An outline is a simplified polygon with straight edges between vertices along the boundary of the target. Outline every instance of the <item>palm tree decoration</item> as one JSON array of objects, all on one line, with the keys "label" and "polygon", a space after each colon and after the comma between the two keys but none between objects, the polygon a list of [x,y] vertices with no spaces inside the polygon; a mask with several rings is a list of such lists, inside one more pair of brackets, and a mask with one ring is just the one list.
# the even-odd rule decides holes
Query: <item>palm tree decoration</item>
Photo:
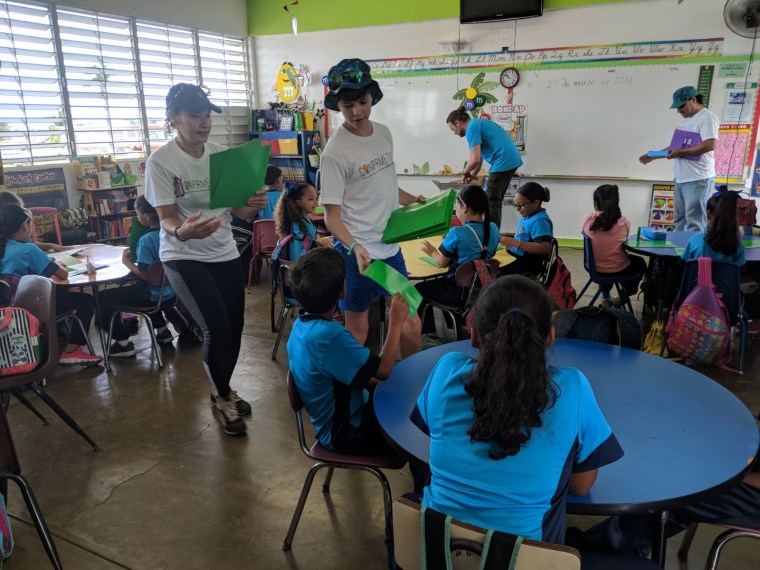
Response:
[{"label": "palm tree decoration", "polygon": [[[491,81],[485,81],[485,72],[479,72],[473,79],[469,87],[466,87],[456,92],[452,98],[456,100],[460,100],[463,104],[467,99],[467,90],[471,88],[476,90],[478,96],[484,98],[481,106],[486,103],[495,103],[499,101],[494,95],[488,92],[499,87],[500,83]],[[478,106],[470,111],[473,118],[477,118],[479,114]]]}]

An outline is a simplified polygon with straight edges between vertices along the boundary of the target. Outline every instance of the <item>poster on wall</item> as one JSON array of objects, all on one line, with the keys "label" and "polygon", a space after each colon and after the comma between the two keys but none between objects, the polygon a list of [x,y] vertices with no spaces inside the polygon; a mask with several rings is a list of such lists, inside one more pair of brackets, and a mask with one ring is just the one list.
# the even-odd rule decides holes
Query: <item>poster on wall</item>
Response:
[{"label": "poster on wall", "polygon": [[[29,170],[22,170],[6,171],[4,177],[6,189],[20,196],[26,207],[32,208],[37,207],[53,207],[59,211],[69,208],[63,167]],[[52,216],[46,214],[35,217],[35,224],[38,234],[43,234],[54,229]]]},{"label": "poster on wall", "polygon": [[750,124],[741,124],[739,125],[720,125],[718,141],[715,151],[715,160],[716,182],[724,182],[739,183],[743,182],[745,158],[748,148],[748,141],[750,133]]},{"label": "poster on wall", "polygon": [[760,150],[756,151],[756,156],[754,164],[754,169],[751,188],[750,192],[753,197],[760,197]]}]

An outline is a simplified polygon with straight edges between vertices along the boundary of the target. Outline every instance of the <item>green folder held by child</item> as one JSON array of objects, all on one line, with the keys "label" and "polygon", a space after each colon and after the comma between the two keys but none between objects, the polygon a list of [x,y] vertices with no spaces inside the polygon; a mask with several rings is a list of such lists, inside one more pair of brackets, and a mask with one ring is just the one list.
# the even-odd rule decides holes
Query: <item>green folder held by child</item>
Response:
[{"label": "green folder held by child", "polygon": [[409,305],[410,315],[415,315],[423,299],[421,295],[412,284],[407,277],[403,275],[393,268],[382,261],[376,260],[371,263],[363,273],[363,275],[376,282],[392,295],[398,293],[402,295]]},{"label": "green folder held by child", "polygon": [[140,238],[149,230],[139,222],[137,216],[133,216],[130,224],[129,247],[133,261],[137,254],[137,246]]},{"label": "green folder held by child", "polygon": [[389,219],[382,238],[383,243],[396,243],[420,238],[444,235],[450,227],[457,194],[455,190],[448,190],[428,199],[424,202],[414,203],[395,210]]}]

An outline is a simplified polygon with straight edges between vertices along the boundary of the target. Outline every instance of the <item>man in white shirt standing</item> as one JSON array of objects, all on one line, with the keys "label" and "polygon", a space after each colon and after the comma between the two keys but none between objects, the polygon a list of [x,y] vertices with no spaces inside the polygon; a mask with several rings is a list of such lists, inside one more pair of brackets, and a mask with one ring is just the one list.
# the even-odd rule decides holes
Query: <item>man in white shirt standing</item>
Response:
[{"label": "man in white shirt standing", "polygon": [[[702,95],[693,86],[686,86],[674,91],[671,108],[676,109],[685,120],[678,126],[680,130],[698,134],[701,142],[678,149],[666,148],[669,152],[666,158],[674,160],[675,191],[674,196],[674,214],[675,230],[704,231],[706,220],[705,204],[714,187],[715,171],[714,150],[717,145],[719,118],[704,107]],[[655,159],[647,154],[643,154],[638,160],[644,165]]]}]

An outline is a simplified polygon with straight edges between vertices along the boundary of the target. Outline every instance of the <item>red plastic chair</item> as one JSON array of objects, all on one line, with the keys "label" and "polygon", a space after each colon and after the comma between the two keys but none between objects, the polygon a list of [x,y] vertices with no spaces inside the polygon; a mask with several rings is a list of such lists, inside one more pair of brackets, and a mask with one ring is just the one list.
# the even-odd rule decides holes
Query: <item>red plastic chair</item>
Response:
[{"label": "red plastic chair", "polygon": [[275,228],[275,221],[270,219],[254,221],[253,226],[252,249],[252,256],[249,264],[248,281],[248,290],[249,294],[254,275],[257,284],[260,278],[258,271],[257,264],[258,260],[270,259],[278,241],[277,234]]},{"label": "red plastic chair", "polygon": [[58,245],[63,245],[60,228],[58,211],[56,208],[46,207],[33,207],[28,209],[33,214],[31,222],[32,235],[33,241],[37,242],[38,238],[35,227],[34,216],[39,215],[48,214],[52,215],[54,223]]},{"label": "red plastic chair", "polygon": [[372,473],[381,482],[383,489],[385,517],[387,521],[391,511],[392,499],[390,484],[380,469],[400,469],[405,464],[405,460],[395,455],[374,455],[346,454],[327,449],[317,441],[310,449],[306,442],[302,410],[304,406],[296,387],[292,374],[289,369],[287,376],[287,389],[291,407],[295,413],[300,447],[305,455],[316,462],[309,470],[290,525],[282,547],[284,551],[290,551],[292,542],[315,475],[321,469],[325,467],[329,469],[323,485],[323,493],[329,493],[329,488],[334,468],[363,470]]}]

